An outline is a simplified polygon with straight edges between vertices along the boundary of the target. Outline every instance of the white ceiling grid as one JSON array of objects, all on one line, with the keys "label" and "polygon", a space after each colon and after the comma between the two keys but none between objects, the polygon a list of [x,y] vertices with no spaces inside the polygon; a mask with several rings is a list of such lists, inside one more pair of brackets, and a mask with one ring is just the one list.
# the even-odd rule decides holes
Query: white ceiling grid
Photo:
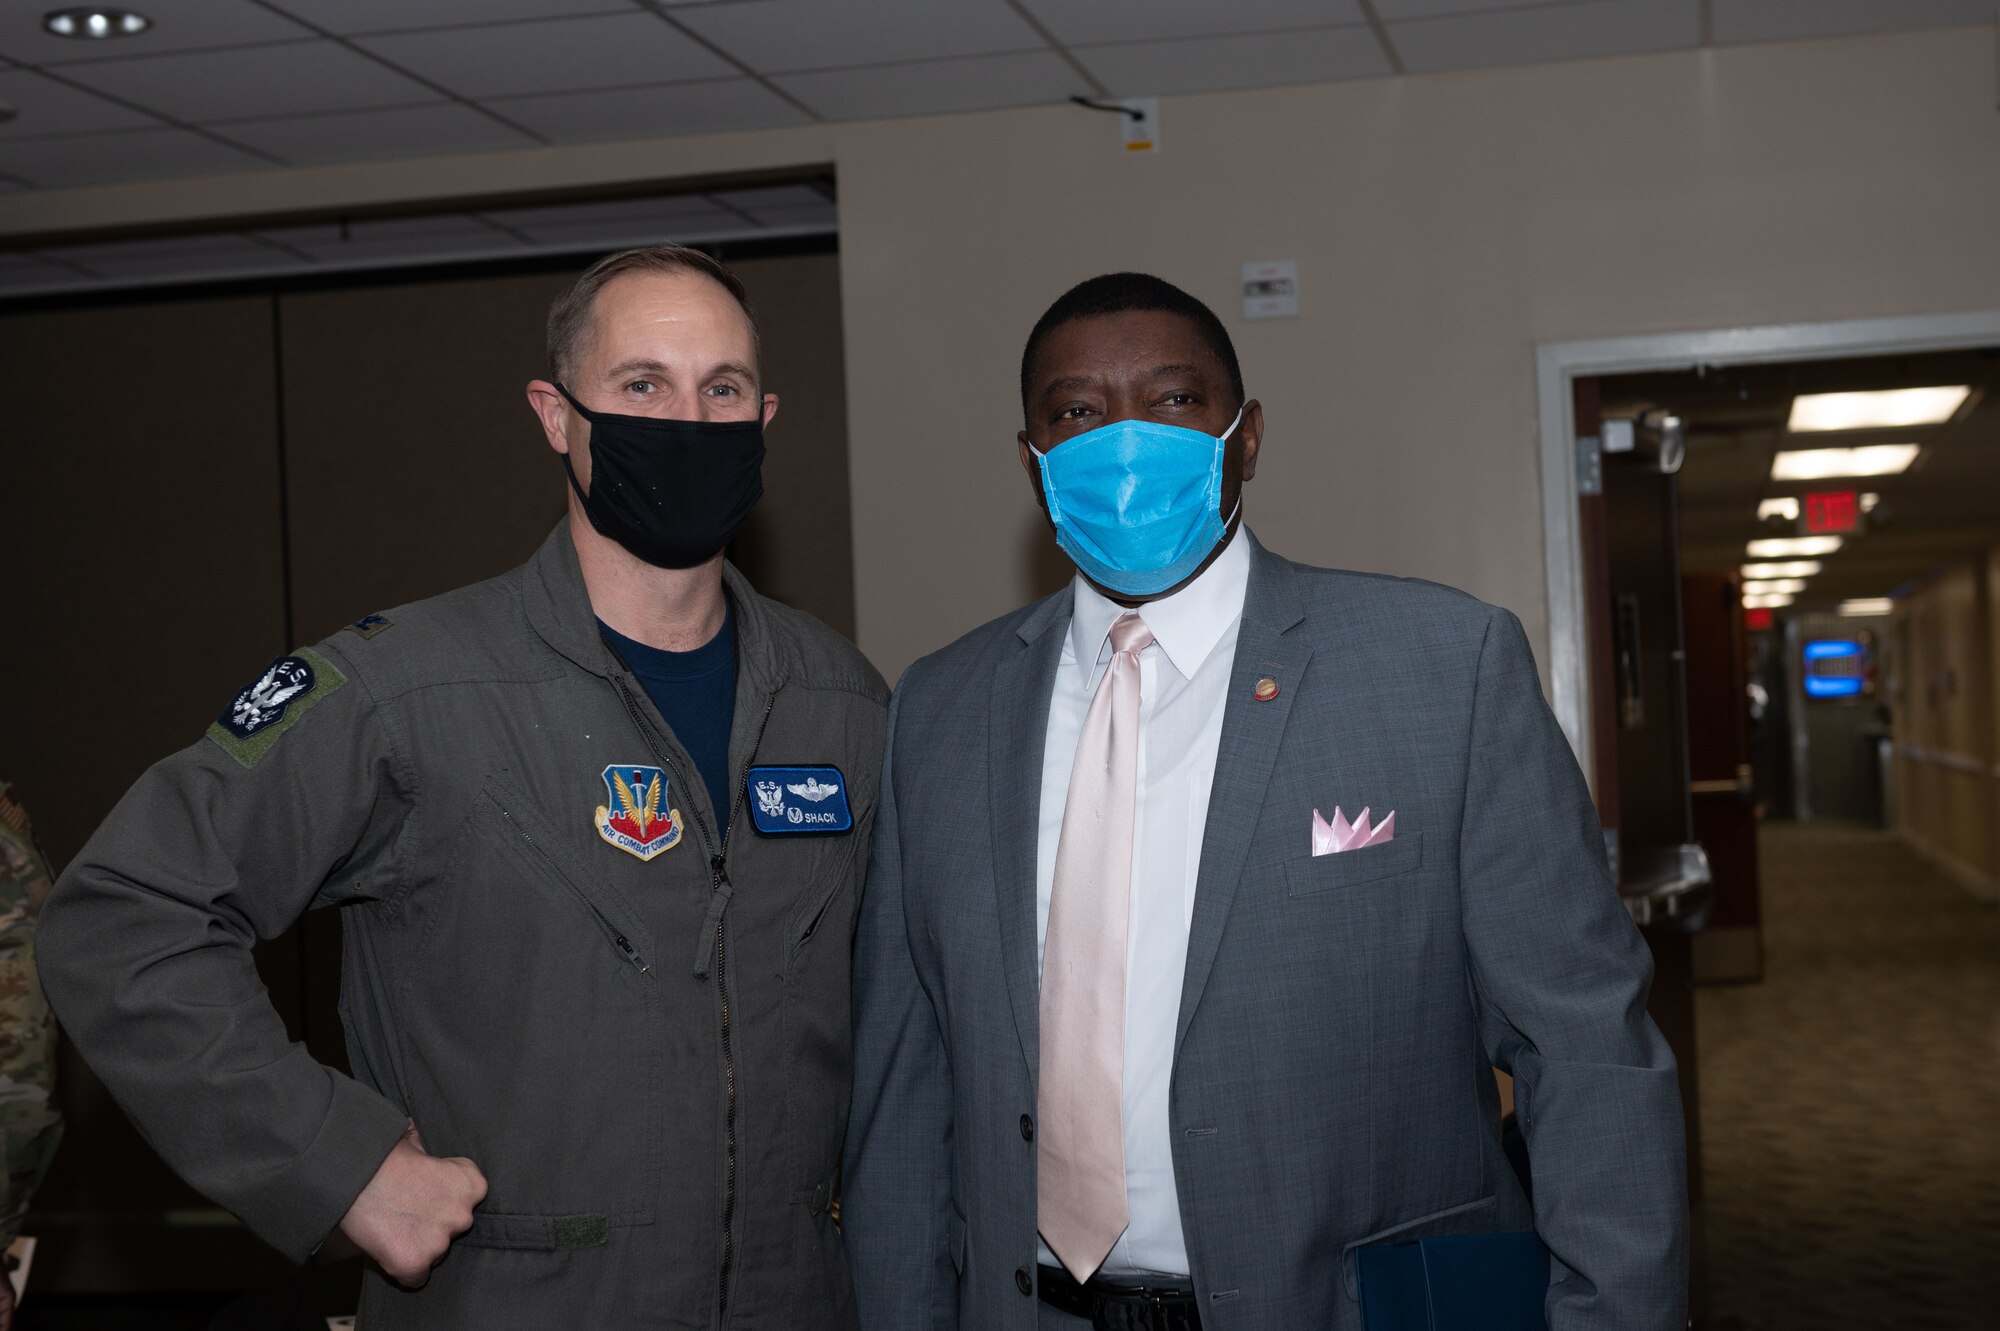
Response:
[{"label": "white ceiling grid", "polygon": [[[1072,96],[1144,96],[1328,82],[1752,42],[1995,22],[1995,0],[119,0],[154,21],[136,37],[84,42],[47,34],[42,17],[61,0],[0,0],[0,103],[16,112],[0,123],[0,208],[6,194],[163,178],[1059,103]],[[749,214],[720,209],[731,232],[755,226]],[[0,289],[19,289],[20,261],[0,270]],[[818,225],[832,226],[831,200],[819,200]],[[792,211],[779,225],[804,227],[809,211]]]}]

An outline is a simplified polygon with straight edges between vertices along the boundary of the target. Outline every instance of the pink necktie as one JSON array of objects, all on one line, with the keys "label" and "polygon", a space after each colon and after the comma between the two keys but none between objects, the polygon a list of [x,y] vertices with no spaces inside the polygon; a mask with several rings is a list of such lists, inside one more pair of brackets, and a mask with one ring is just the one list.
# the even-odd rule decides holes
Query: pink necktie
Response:
[{"label": "pink necktie", "polygon": [[1051,895],[1039,995],[1040,1042],[1038,1152],[1038,1226],[1050,1249],[1079,1282],[1097,1270],[1128,1225],[1122,1126],[1122,1095],[1129,898],[1136,800],[1141,680],[1139,653],[1155,639],[1137,613],[1126,613],[1109,630],[1114,656],[1085,717],[1067,796]]}]

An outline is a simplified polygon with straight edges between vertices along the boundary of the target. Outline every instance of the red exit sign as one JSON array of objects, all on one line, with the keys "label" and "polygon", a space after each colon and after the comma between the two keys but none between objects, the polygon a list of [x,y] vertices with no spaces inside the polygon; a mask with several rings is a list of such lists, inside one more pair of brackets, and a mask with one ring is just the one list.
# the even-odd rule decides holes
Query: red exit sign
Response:
[{"label": "red exit sign", "polygon": [[1851,491],[1811,493],[1805,496],[1804,509],[1805,531],[1814,534],[1851,533],[1857,529],[1859,512],[1856,492]]}]

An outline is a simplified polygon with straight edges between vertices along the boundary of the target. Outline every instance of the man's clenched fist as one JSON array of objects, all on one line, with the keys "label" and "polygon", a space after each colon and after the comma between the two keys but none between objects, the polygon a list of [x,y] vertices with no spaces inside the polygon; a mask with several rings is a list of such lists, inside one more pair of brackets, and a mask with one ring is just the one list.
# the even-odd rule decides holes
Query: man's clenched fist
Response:
[{"label": "man's clenched fist", "polygon": [[484,1198],[488,1189],[483,1174],[470,1159],[430,1157],[426,1152],[413,1122],[355,1201],[339,1225],[342,1232],[376,1262],[390,1278],[409,1288],[422,1287],[434,1266],[445,1256],[453,1239],[471,1227],[474,1209]]}]

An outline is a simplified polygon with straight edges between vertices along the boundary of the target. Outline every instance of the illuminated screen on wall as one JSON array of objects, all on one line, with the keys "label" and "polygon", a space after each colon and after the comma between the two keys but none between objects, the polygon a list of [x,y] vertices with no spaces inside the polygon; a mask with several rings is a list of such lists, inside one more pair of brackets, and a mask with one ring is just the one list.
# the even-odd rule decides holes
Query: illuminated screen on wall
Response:
[{"label": "illuminated screen on wall", "polygon": [[1817,699],[1854,697],[1861,694],[1864,686],[1864,647],[1858,640],[1811,640],[1804,644],[1804,684],[1807,697]]}]

